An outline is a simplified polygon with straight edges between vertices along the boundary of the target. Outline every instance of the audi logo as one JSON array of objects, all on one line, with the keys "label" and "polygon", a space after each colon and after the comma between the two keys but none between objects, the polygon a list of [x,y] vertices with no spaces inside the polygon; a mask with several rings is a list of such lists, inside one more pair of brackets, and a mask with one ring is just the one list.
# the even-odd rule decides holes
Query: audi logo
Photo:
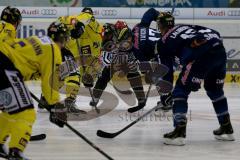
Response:
[{"label": "audi logo", "polygon": [[[180,16],[180,10],[174,10],[173,16]],[[165,10],[165,12],[171,12],[171,10]]]},{"label": "audi logo", "polygon": [[102,10],[101,13],[102,16],[116,16],[117,14],[117,10],[113,10],[109,9],[110,10]]},{"label": "audi logo", "polygon": [[228,16],[240,16],[240,10],[231,10],[229,11],[228,12]]},{"label": "audi logo", "polygon": [[41,12],[42,15],[56,15],[57,14],[57,10],[55,9],[42,9]]}]

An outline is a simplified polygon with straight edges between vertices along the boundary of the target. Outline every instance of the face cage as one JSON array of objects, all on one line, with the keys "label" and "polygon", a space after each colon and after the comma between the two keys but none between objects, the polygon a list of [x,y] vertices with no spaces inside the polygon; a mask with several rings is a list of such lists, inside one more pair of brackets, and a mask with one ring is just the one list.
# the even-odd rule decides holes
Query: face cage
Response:
[{"label": "face cage", "polygon": [[63,44],[64,47],[66,44],[70,39],[70,34],[66,33],[62,33],[60,37],[59,35],[58,41],[62,44]]},{"label": "face cage", "polygon": [[127,40],[125,40],[118,43],[114,43],[116,42],[110,41],[106,42],[102,48],[103,51],[112,52],[120,51],[123,52],[129,51],[132,47],[132,45],[131,41]]}]

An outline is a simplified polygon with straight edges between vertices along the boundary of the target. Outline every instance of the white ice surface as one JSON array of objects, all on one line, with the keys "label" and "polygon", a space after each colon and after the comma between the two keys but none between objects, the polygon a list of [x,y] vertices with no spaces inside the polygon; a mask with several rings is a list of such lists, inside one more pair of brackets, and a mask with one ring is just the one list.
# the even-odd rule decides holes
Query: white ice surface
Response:
[{"label": "white ice surface", "polygon": [[[131,117],[126,112],[127,105],[120,99],[119,104],[115,110],[99,118],[88,121],[72,122],[68,122],[74,127],[116,160],[203,160],[239,160],[240,156],[240,86],[236,84],[235,85],[227,84],[225,87],[225,92],[228,99],[232,122],[235,132],[236,141],[232,142],[224,142],[216,141],[212,134],[212,130],[219,127],[210,101],[203,90],[192,94],[189,99],[189,121],[187,131],[187,137],[186,146],[181,147],[167,146],[163,144],[163,134],[173,130],[171,118],[156,119],[149,117],[138,123],[114,139],[104,139],[96,136],[96,131],[100,129],[111,132],[117,131],[125,126],[135,119],[137,115]],[[47,133],[47,140],[36,142],[30,142],[26,151],[26,155],[33,160],[100,160],[105,158],[73,133],[66,128],[61,129],[57,127],[49,122],[47,113],[38,113],[38,118],[33,129],[33,134]],[[83,109],[89,109],[88,104],[91,98],[80,96],[78,99],[78,104]],[[148,101],[145,111],[153,107],[159,99],[158,97],[151,97]],[[40,90],[39,85],[34,84],[29,87],[35,94],[40,95]],[[111,86],[108,86],[107,90],[115,94]]]}]

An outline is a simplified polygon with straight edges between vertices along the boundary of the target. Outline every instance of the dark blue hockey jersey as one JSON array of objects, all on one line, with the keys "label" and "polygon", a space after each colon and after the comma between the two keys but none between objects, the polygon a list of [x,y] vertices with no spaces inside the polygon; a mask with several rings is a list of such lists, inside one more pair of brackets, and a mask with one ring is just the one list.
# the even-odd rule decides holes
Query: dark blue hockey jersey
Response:
[{"label": "dark blue hockey jersey", "polygon": [[171,82],[173,81],[173,66],[175,58],[175,57],[179,58],[181,66],[185,66],[187,64],[196,60],[202,55],[206,53],[213,48],[217,46],[222,45],[222,41],[220,35],[217,31],[202,26],[194,25],[179,24],[174,27],[167,32],[158,42],[157,46],[158,50],[158,54],[160,58],[162,64],[168,66],[169,70],[168,74],[163,78]]},{"label": "dark blue hockey jersey", "polygon": [[156,21],[156,19],[159,14],[159,12],[152,8],[145,12],[142,18],[140,23],[139,23],[132,29],[133,37],[133,43],[134,41],[133,48],[133,52],[136,58],[140,61],[148,61],[156,58],[155,51],[155,47],[157,42],[160,38],[160,32],[155,29],[149,27],[152,21]]}]

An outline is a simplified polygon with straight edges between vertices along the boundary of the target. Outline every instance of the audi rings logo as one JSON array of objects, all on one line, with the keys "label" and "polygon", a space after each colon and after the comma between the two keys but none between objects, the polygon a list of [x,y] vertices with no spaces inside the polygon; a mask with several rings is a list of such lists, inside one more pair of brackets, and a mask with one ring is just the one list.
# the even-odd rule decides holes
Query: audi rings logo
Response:
[{"label": "audi rings logo", "polygon": [[116,16],[118,12],[117,11],[117,10],[108,9],[106,10],[102,10],[101,13],[102,16]]},{"label": "audi rings logo", "polygon": [[228,12],[228,16],[240,16],[240,10],[229,10]]},{"label": "audi rings logo", "polygon": [[42,9],[41,12],[42,15],[48,15],[46,16],[56,15],[57,14],[57,10],[55,9]]}]

